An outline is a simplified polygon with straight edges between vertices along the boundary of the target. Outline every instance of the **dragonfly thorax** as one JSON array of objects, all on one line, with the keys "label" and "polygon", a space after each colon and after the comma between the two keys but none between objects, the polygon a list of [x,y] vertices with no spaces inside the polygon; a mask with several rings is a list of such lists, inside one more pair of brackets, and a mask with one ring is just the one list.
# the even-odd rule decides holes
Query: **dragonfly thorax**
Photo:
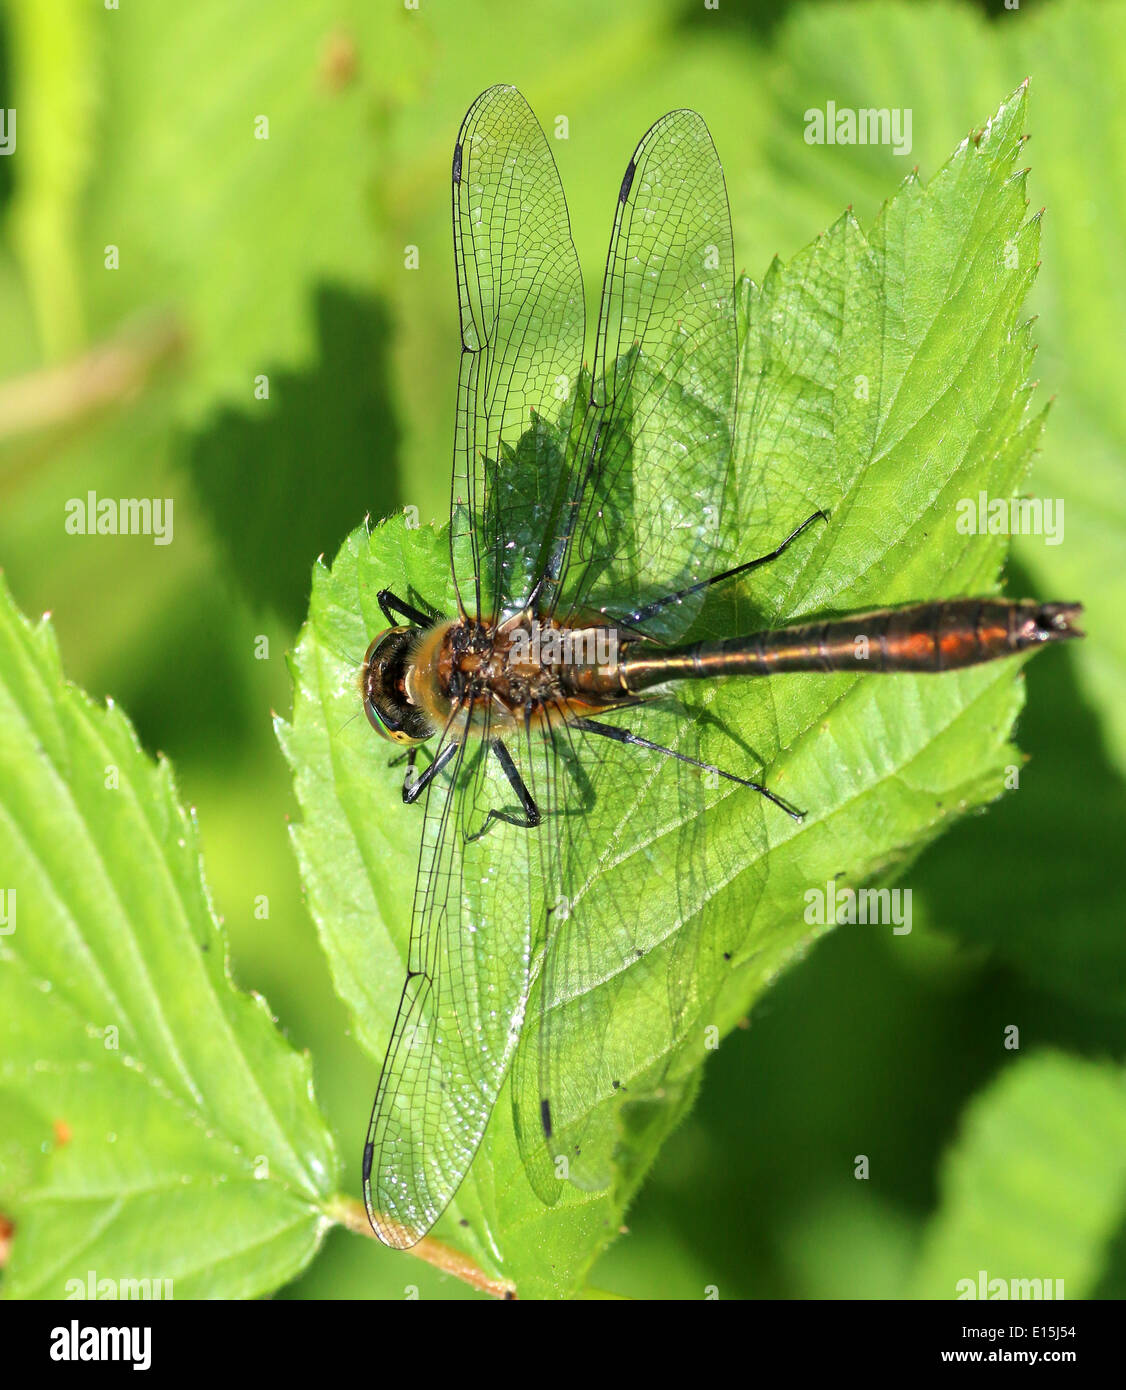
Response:
[{"label": "dragonfly thorax", "polygon": [[396,690],[418,725],[425,722],[434,734],[446,728],[465,737],[500,737],[515,728],[539,728],[614,705],[618,699],[604,696],[594,700],[577,692],[574,676],[593,667],[612,671],[617,667],[618,631],[611,625],[572,627],[522,614],[497,624],[462,618],[424,630],[415,629]]}]

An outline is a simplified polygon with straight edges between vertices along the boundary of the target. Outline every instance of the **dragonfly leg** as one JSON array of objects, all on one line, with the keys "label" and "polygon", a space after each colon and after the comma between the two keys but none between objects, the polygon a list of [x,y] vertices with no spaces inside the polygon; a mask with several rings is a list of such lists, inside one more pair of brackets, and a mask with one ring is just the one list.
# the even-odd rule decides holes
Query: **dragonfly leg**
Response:
[{"label": "dragonfly leg", "polygon": [[482,837],[494,819],[527,829],[534,828],[542,822],[543,816],[506,747],[500,739],[492,740],[491,747],[520,803],[523,814],[518,815],[494,809],[490,809],[480,830],[468,837],[472,841]]},{"label": "dragonfly leg", "polygon": [[395,625],[395,613],[413,625],[426,628],[434,626],[434,618],[400,599],[389,588],[378,591],[377,599],[382,612],[390,624]]},{"label": "dragonfly leg", "polygon": [[420,775],[414,776],[414,754],[417,749],[411,749],[407,758],[407,768],[402,791],[402,798],[405,804],[413,804],[436,776],[453,758],[461,745],[455,741],[446,745]]},{"label": "dragonfly leg", "polygon": [[395,767],[401,765],[405,762],[413,769],[415,756],[420,752],[427,751],[420,746],[415,746],[388,759],[387,764],[388,767]]},{"label": "dragonfly leg", "polygon": [[814,522],[818,520],[828,521],[829,515],[826,511],[818,509],[804,521],[771,552],[722,572],[689,587],[661,597],[627,615],[627,621],[634,624],[642,623],[670,604],[680,602],[692,595],[713,585],[738,576],[770,562],[781,556],[794,540]]},{"label": "dragonfly leg", "polygon": [[712,765],[634,734],[629,730],[583,717],[571,720],[571,726],[580,731],[612,739],[619,742],[649,749],[709,772],[758,792],[798,822],[803,821],[805,813],[795,809],[767,788],[764,784],[732,774]]}]

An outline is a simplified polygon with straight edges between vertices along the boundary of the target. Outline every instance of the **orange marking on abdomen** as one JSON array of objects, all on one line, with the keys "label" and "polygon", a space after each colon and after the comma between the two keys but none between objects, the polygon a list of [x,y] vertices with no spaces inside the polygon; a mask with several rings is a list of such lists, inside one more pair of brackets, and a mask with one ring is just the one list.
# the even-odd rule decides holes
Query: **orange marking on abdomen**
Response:
[{"label": "orange marking on abdomen", "polygon": [[936,660],[937,650],[933,634],[926,631],[892,631],[887,634],[882,644],[887,656],[889,664],[895,665],[899,664],[910,669],[918,669],[931,664]]}]

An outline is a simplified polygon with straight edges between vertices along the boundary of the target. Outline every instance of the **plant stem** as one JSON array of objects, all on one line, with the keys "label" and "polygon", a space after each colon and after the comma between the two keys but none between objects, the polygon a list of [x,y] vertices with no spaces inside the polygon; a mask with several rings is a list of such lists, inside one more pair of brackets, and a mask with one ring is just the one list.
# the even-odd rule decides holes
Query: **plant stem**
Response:
[{"label": "plant stem", "polygon": [[[512,1300],[516,1298],[516,1288],[510,1281],[490,1278],[468,1257],[451,1247],[430,1237],[425,1237],[407,1249],[407,1253],[430,1264],[444,1273],[452,1275],[476,1289],[499,1299]],[[330,1218],[354,1233],[376,1240],[362,1203],[338,1193],[326,1205],[324,1210]]]},{"label": "plant stem", "polygon": [[94,412],[126,403],[141,392],[155,371],[184,353],[187,339],[183,325],[167,317],[128,326],[113,337],[91,348],[83,356],[0,383],[0,441],[52,427],[73,425]]}]

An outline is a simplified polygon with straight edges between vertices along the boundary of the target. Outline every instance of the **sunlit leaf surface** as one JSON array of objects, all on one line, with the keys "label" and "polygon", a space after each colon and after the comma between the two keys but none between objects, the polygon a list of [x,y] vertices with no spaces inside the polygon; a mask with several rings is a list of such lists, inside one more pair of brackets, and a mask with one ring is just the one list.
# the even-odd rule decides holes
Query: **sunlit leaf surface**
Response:
[{"label": "sunlit leaf surface", "polygon": [[[585,1148],[613,1173],[609,1187],[588,1192],[566,1184],[555,1207],[544,1205],[526,1176],[503,1094],[472,1169],[441,1230],[529,1292],[569,1292],[619,1224],[624,1206],[665,1134],[687,1106],[709,1045],[738,1021],[773,976],[823,928],[805,918],[809,889],[887,880],[954,818],[998,795],[1015,752],[1006,739],[1022,697],[1017,662],[938,677],[783,677],[769,683],[730,683],[636,712],[634,728],[655,741],[691,746],[710,762],[763,780],[809,813],[800,827],[744,789],[719,787],[634,751],[589,799],[568,788],[567,814],[580,818],[592,902],[588,984],[581,999],[557,999],[553,1046]],[[1029,339],[1019,314],[1037,259],[1038,221],[1028,221],[1019,165],[1024,89],[926,186],[909,178],[867,233],[848,215],[786,266],[774,264],[762,287],[739,286],[740,380],[730,565],[768,550],[818,506],[833,519],[735,593],[714,594],[692,630],[723,633],[887,603],[994,590],[1003,557],[1003,539],[960,534],[955,504],[966,495],[1007,496],[1018,487],[1040,429],[1028,406]],[[306,818],[295,834],[311,903],[337,982],[365,1046],[382,1058],[402,980],[420,818],[398,798],[402,775],[356,713],[355,670],[371,635],[385,625],[375,597],[383,586],[446,613],[454,612],[446,536],[430,528],[410,529],[401,518],[351,537],[329,570],[317,569],[309,623],[293,660],[298,687],[293,726],[280,728]],[[488,837],[506,903],[537,897],[534,864],[514,827]],[[627,904],[640,955],[625,959],[618,931]],[[520,1047],[517,1074],[535,1039],[531,1024]],[[512,799],[490,768],[497,806]],[[604,1030],[591,1036],[592,995]],[[605,1095],[606,1058],[618,1084]]]},{"label": "sunlit leaf surface", "polygon": [[75,1279],[87,1297],[91,1270],[101,1295],[127,1281],[162,1281],[157,1297],[247,1297],[269,1292],[294,1276],[314,1254],[328,1221],[321,1209],[335,1182],[336,1157],[329,1134],[312,1098],[310,1066],[279,1037],[264,1001],[236,990],[228,974],[225,936],[215,920],[202,876],[196,826],[177,799],[169,764],[145,756],[127,719],[116,708],[100,709],[62,677],[51,628],[27,624],[1,588],[0,603],[0,879],[5,889],[5,927],[0,939],[0,1111],[37,1162],[0,1160],[0,1206],[16,1228],[4,1293],[15,1297],[66,1298]]}]

